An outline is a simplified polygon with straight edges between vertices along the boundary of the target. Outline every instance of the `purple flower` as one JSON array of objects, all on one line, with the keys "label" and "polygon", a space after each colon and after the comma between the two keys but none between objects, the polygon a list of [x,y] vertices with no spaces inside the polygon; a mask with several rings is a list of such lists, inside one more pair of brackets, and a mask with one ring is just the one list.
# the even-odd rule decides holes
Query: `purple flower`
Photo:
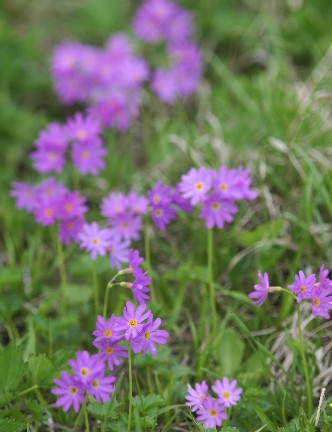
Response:
[{"label": "purple flower", "polygon": [[77,217],[79,218],[67,219],[65,220],[60,222],[59,227],[59,238],[61,242],[68,246],[73,239],[74,242],[78,242],[78,240],[79,234],[85,222],[83,218]]},{"label": "purple flower", "polygon": [[105,168],[106,165],[104,159],[105,155],[107,154],[107,150],[102,146],[100,142],[97,143],[93,141],[86,141],[82,143],[77,143],[73,144],[72,149],[72,160],[74,165],[82,175],[90,174],[94,175],[98,175],[101,170]]},{"label": "purple flower", "polygon": [[200,217],[201,219],[205,219],[206,227],[210,229],[216,226],[220,229],[224,227],[225,223],[229,223],[233,221],[233,214],[237,213],[237,208],[232,201],[227,200],[223,200],[219,193],[213,192],[209,197],[205,199]]},{"label": "purple flower", "polygon": [[117,193],[111,192],[109,195],[102,200],[101,209],[101,214],[105,217],[111,219],[121,214],[126,212],[128,203],[127,197],[122,193]]},{"label": "purple flower", "polygon": [[120,366],[120,358],[128,358],[127,347],[125,346],[108,343],[105,339],[97,342],[96,339],[92,344],[101,351],[98,354],[101,361],[103,362],[107,362],[108,368],[112,371],[115,366]]},{"label": "purple flower", "polygon": [[197,421],[203,423],[205,429],[208,429],[223,425],[222,424],[222,420],[228,419],[222,406],[218,402],[218,401],[208,396],[204,402],[202,407],[197,410]]},{"label": "purple flower", "polygon": [[130,245],[130,241],[128,240],[122,240],[121,237],[113,234],[110,240],[110,244],[109,245],[108,250],[110,257],[110,267],[119,270],[121,269],[121,263],[126,263],[128,260],[128,249]]},{"label": "purple flower", "polygon": [[31,154],[31,158],[33,161],[34,168],[41,173],[46,173],[54,171],[59,173],[62,172],[63,166],[65,162],[65,153],[64,149],[54,146],[48,145],[50,146],[41,147],[36,150]]},{"label": "purple flower", "polygon": [[314,274],[310,274],[307,278],[304,273],[304,272],[300,270],[298,274],[299,275],[295,275],[295,280],[294,284],[289,285],[288,288],[296,294],[298,303],[299,303],[304,299],[309,299],[311,296],[311,292],[316,282],[316,277]]},{"label": "purple flower", "polygon": [[134,214],[138,214],[142,215],[146,213],[148,209],[148,205],[149,203],[148,199],[144,196],[139,195],[134,192],[130,192],[127,196],[127,199],[126,197],[128,207]]},{"label": "purple flower", "polygon": [[84,224],[81,231],[78,236],[80,243],[80,248],[85,250],[89,252],[94,261],[98,255],[105,256],[110,244],[111,234],[109,229],[99,229],[98,224],[94,222],[90,224]]},{"label": "purple flower", "polygon": [[39,131],[39,135],[35,143],[36,148],[39,149],[56,148],[64,152],[67,148],[69,139],[66,130],[64,126],[58,123],[54,122],[47,125],[46,130]]},{"label": "purple flower", "polygon": [[132,292],[134,297],[135,301],[140,304],[146,303],[146,301],[150,298],[149,295],[149,290],[148,286],[151,282],[151,279],[147,277],[147,273],[144,273],[141,271],[136,274],[136,275],[134,280],[131,285]]},{"label": "purple flower", "polygon": [[205,199],[210,189],[212,182],[212,177],[211,170],[202,167],[198,169],[194,168],[190,168],[189,172],[181,177],[181,181],[179,184],[179,189],[183,197],[190,200],[190,202],[193,206],[197,204]]},{"label": "purple flower", "polygon": [[310,302],[311,304],[312,314],[316,317],[322,317],[330,320],[330,316],[327,310],[332,310],[332,288],[325,289],[322,287],[315,285],[311,290]]},{"label": "purple flower", "polygon": [[183,211],[187,213],[191,212],[193,208],[191,205],[189,200],[183,197],[182,196],[179,189],[179,185],[177,185],[173,192],[172,199],[172,203]]},{"label": "purple flower", "polygon": [[110,396],[114,391],[114,385],[113,385],[116,380],[116,376],[104,376],[104,370],[101,370],[98,374],[94,376],[93,380],[88,384],[87,389],[87,393],[95,398],[97,402],[101,403],[110,401]]},{"label": "purple flower", "polygon": [[158,228],[163,231],[167,228],[166,227],[170,222],[172,220],[176,218],[176,210],[173,208],[169,206],[165,205],[156,205],[158,206],[154,206],[152,212],[151,216],[153,221],[157,227]]},{"label": "purple flower", "polygon": [[158,328],[161,324],[161,320],[162,319],[158,318],[154,321],[148,322],[142,329],[142,330],[135,338],[131,340],[130,344],[133,350],[136,354],[142,351],[144,356],[149,350],[154,357],[156,354],[156,348],[154,344],[166,344],[169,336],[168,332],[164,330],[158,330]]},{"label": "purple flower", "polygon": [[148,196],[149,201],[151,206],[153,208],[157,206],[164,205],[166,206],[171,204],[172,200],[172,192],[170,186],[166,185],[162,185],[162,184],[159,180],[153,189],[149,191]]},{"label": "purple flower", "polygon": [[260,307],[264,303],[267,298],[269,293],[271,292],[270,287],[268,275],[266,272],[262,276],[261,272],[258,272],[258,277],[260,281],[260,284],[253,285],[255,290],[248,295],[250,299],[251,298],[256,300],[251,303]]},{"label": "purple flower", "polygon": [[76,360],[69,360],[68,363],[72,369],[79,382],[85,387],[93,380],[95,376],[99,375],[102,370],[103,372],[104,364],[99,360],[99,356],[97,354],[92,356],[91,357],[87,351],[83,351],[78,353],[77,351]]},{"label": "purple flower", "polygon": [[190,407],[192,412],[194,412],[201,408],[203,403],[208,397],[208,386],[205,381],[200,382],[202,383],[196,383],[194,388],[188,385],[188,392],[186,396],[186,405]]},{"label": "purple flower", "polygon": [[114,316],[113,316],[107,321],[100,315],[98,315],[96,326],[96,330],[92,334],[96,337],[93,344],[95,345],[95,342],[105,341],[108,344],[115,344],[121,339]]},{"label": "purple flower", "polygon": [[227,408],[232,405],[236,405],[241,398],[242,388],[236,388],[237,380],[229,381],[227,377],[223,377],[222,381],[218,380],[215,383],[212,387],[212,390],[216,393],[218,397],[218,401]]},{"label": "purple flower", "polygon": [[56,402],[56,406],[62,406],[65,413],[73,406],[75,413],[79,412],[80,404],[84,404],[84,397],[83,390],[77,380],[72,376],[65,372],[61,372],[61,379],[55,379],[54,382],[58,387],[51,390],[51,394],[52,393],[58,396],[58,398]]},{"label": "purple flower", "polygon": [[42,201],[38,202],[34,210],[34,214],[36,219],[36,222],[43,226],[53,225],[58,218],[58,210],[57,201],[53,199],[43,199]]},{"label": "purple flower", "polygon": [[319,275],[319,280],[316,285],[320,287],[325,289],[327,288],[331,288],[332,286],[332,281],[327,277],[329,273],[329,271],[328,269],[324,269],[324,265],[323,264],[320,268]]},{"label": "purple flower", "polygon": [[120,214],[116,216],[111,220],[112,234],[120,236],[126,240],[139,240],[139,234],[142,229],[142,221],[141,217],[128,212],[129,213]]},{"label": "purple flower", "polygon": [[145,325],[144,321],[152,319],[152,314],[150,310],[145,313],[146,305],[144,304],[139,305],[136,311],[133,303],[127,301],[126,306],[123,310],[123,316],[115,319],[118,325],[118,330],[124,332],[124,336],[126,340],[132,340],[141,332]]},{"label": "purple flower", "polygon": [[64,220],[76,218],[82,218],[83,214],[88,210],[87,206],[85,205],[86,201],[86,197],[79,197],[78,192],[65,192],[58,202],[59,219],[60,218]]},{"label": "purple flower", "polygon": [[144,260],[140,255],[138,250],[130,249],[128,252],[128,264],[130,269],[131,269],[134,276],[134,277],[142,272],[142,270],[140,267]]},{"label": "purple flower", "polygon": [[35,208],[37,204],[37,189],[35,186],[31,186],[22,182],[12,182],[12,189],[10,194],[16,201],[16,207],[19,209],[23,209],[28,212],[32,212]]},{"label": "purple flower", "polygon": [[99,136],[101,131],[99,122],[94,118],[88,115],[84,117],[82,113],[76,112],[74,116],[67,119],[66,125],[66,129],[69,139],[75,142],[79,143],[90,142],[91,144],[100,142]]},{"label": "purple flower", "polygon": [[36,187],[38,193],[38,197],[42,200],[45,198],[46,199],[54,198],[54,200],[56,200],[63,196],[62,195],[66,193],[67,191],[63,184],[55,180],[54,177],[49,177],[43,181],[38,185]]},{"label": "purple flower", "polygon": [[176,75],[172,69],[166,70],[163,68],[157,68],[154,72],[152,78],[152,82],[151,87],[156,96],[161,100],[167,103],[172,104],[176,99],[178,95],[177,79]]}]

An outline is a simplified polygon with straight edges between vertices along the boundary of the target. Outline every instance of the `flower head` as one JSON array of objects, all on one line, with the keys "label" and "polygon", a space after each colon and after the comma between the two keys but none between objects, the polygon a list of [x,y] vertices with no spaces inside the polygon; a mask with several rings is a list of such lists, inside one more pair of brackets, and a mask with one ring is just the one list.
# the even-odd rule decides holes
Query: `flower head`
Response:
[{"label": "flower head", "polygon": [[74,242],[78,242],[79,233],[81,232],[82,226],[83,226],[85,222],[82,216],[77,218],[62,220],[59,225],[59,238],[61,242],[68,246],[73,239]]},{"label": "flower head", "polygon": [[208,397],[208,386],[205,381],[200,382],[202,383],[196,383],[194,388],[188,385],[188,392],[186,396],[186,405],[190,407],[192,412],[194,412],[201,408],[203,403]]},{"label": "flower head", "polygon": [[84,404],[84,398],[83,389],[78,381],[72,376],[65,372],[61,372],[61,379],[55,379],[54,382],[58,387],[51,390],[51,394],[52,393],[58,396],[58,398],[56,402],[56,406],[62,406],[65,413],[73,406],[75,413],[79,412],[80,404]]},{"label": "flower head", "polygon": [[133,303],[127,301],[126,306],[123,310],[123,317],[115,318],[118,325],[118,330],[124,332],[124,336],[126,340],[131,340],[137,336],[142,330],[145,324],[144,321],[151,319],[152,315],[151,311],[145,312],[147,306],[144,304],[139,305],[136,311]]},{"label": "flower head", "polygon": [[324,289],[323,287],[315,285],[311,291],[310,297],[310,301],[312,313],[315,317],[322,317],[326,319],[330,319],[329,310],[332,310],[332,288]]},{"label": "flower head", "polygon": [[223,377],[222,381],[218,380],[215,383],[212,387],[212,390],[216,393],[218,397],[218,401],[222,404],[227,408],[232,405],[236,405],[241,398],[242,388],[236,388],[237,380],[229,381],[227,377]]},{"label": "flower head", "polygon": [[110,244],[111,233],[109,229],[100,229],[97,224],[98,223],[94,222],[90,224],[84,224],[81,231],[78,236],[80,243],[80,247],[90,253],[92,259],[95,260],[98,255],[105,256]]},{"label": "flower head", "polygon": [[307,299],[311,297],[311,292],[316,282],[316,277],[314,274],[310,274],[307,278],[304,273],[301,269],[298,274],[299,275],[295,275],[295,282],[287,287],[296,294],[298,303],[300,303],[303,299]]},{"label": "flower head", "polygon": [[98,375],[103,370],[104,366],[99,360],[98,355],[90,356],[86,350],[81,352],[77,352],[76,360],[69,360],[68,363],[72,369],[77,379],[84,387],[94,379],[94,377]]},{"label": "flower head", "polygon": [[219,193],[214,192],[204,200],[202,211],[200,215],[200,218],[205,220],[207,228],[212,229],[215,225],[220,229],[224,227],[225,223],[229,223],[233,221],[233,214],[237,213],[237,208],[232,201],[228,200],[224,200]]},{"label": "flower head", "polygon": [[98,315],[96,326],[96,330],[92,334],[96,337],[94,342],[106,341],[108,345],[109,344],[113,344],[118,342],[122,338],[117,328],[118,327],[116,323],[113,315],[109,320],[105,320],[101,315]]},{"label": "flower head", "polygon": [[203,404],[197,411],[197,421],[204,423],[204,428],[207,429],[222,425],[222,420],[225,420],[227,417],[224,411],[224,407],[220,405],[218,401],[208,396],[205,400]]},{"label": "flower head", "polygon": [[183,197],[189,200],[192,205],[196,205],[205,199],[209,191],[212,184],[212,177],[211,170],[202,167],[198,169],[192,167],[187,174],[183,175],[179,184],[179,189]]},{"label": "flower head", "polygon": [[116,380],[116,376],[104,376],[104,368],[94,375],[94,376],[87,386],[87,393],[95,398],[98,403],[106,402],[110,401],[110,396],[114,391],[114,384]]},{"label": "flower head", "polygon": [[154,321],[150,321],[143,327],[141,331],[135,338],[131,340],[131,346],[135,354],[143,351],[143,356],[149,351],[153,356],[156,355],[156,348],[154,344],[166,344],[169,336],[168,332],[164,330],[158,330],[158,328],[161,324],[161,320],[162,319],[158,318]]},{"label": "flower head", "polygon": [[127,347],[122,345],[118,345],[114,343],[109,343],[104,339],[99,341],[94,340],[93,344],[96,348],[100,350],[98,354],[101,361],[106,362],[109,368],[112,372],[115,366],[119,366],[122,358],[128,358]]},{"label": "flower head", "polygon": [[253,285],[255,290],[249,294],[249,297],[255,300],[252,304],[260,307],[266,300],[270,291],[270,287],[268,275],[266,272],[262,276],[261,272],[258,272],[258,277],[260,281],[260,284]]}]

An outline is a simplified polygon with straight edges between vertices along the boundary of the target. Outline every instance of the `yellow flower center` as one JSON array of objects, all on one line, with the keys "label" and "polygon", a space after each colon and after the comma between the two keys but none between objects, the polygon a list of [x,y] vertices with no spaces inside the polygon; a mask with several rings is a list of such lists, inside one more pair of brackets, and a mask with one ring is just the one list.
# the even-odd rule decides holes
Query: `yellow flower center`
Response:
[{"label": "yellow flower center", "polygon": [[199,398],[202,400],[205,399],[205,394],[200,394]]},{"label": "yellow flower center", "polygon": [[151,337],[151,333],[148,331],[145,332],[143,337],[147,340]]},{"label": "yellow flower center", "polygon": [[212,208],[215,212],[216,211],[220,208],[220,203],[214,203],[212,204]]},{"label": "yellow flower center", "polygon": [[53,161],[57,160],[57,154],[54,152],[49,152],[48,155],[49,160]]},{"label": "yellow flower center", "polygon": [[54,191],[53,190],[52,188],[48,188],[45,190],[45,194],[48,196],[52,196]]},{"label": "yellow flower center", "polygon": [[111,337],[112,335],[112,331],[110,329],[106,329],[103,333],[103,336],[107,338]]},{"label": "yellow flower center", "polygon": [[209,410],[209,412],[211,417],[215,417],[217,415],[217,411],[214,409],[213,409]]},{"label": "yellow flower center", "polygon": [[54,214],[53,213],[52,209],[46,209],[44,212],[45,216],[50,217]]},{"label": "yellow flower center", "polygon": [[69,388],[69,392],[71,395],[75,395],[77,392],[77,388],[73,386],[70,386]]},{"label": "yellow flower center", "polygon": [[105,350],[106,354],[111,355],[113,352],[114,351],[112,347],[107,347]]},{"label": "yellow flower center", "polygon": [[122,226],[124,229],[128,229],[129,227],[129,223],[128,222],[124,222],[123,224],[122,222]]},{"label": "yellow flower center", "polygon": [[77,137],[79,140],[83,140],[85,139],[87,135],[85,131],[83,130],[79,130],[77,133]]},{"label": "yellow flower center", "polygon": [[93,389],[94,388],[98,388],[99,386],[99,381],[96,379],[95,378],[92,382]]},{"label": "yellow flower center", "polygon": [[195,188],[197,191],[201,191],[203,189],[204,185],[202,182],[198,182],[195,184]]},{"label": "yellow flower center", "polygon": [[69,212],[73,210],[73,208],[72,204],[68,203],[65,205],[65,209],[68,213]]},{"label": "yellow flower center", "polygon": [[161,209],[157,209],[155,212],[155,215],[158,217],[162,216],[163,212]]},{"label": "yellow flower center", "polygon": [[154,196],[153,198],[153,202],[156,204],[160,202],[160,197],[158,196]]},{"label": "yellow flower center", "polygon": [[90,153],[86,150],[82,152],[82,158],[84,159],[88,159],[90,157]]},{"label": "yellow flower center", "polygon": [[128,324],[131,328],[135,328],[137,325],[137,321],[134,319],[130,319],[132,320],[129,320]]},{"label": "yellow flower center", "polygon": [[74,226],[73,223],[69,222],[68,224],[67,222],[67,230],[72,230]]},{"label": "yellow flower center", "polygon": [[305,285],[301,285],[300,288],[300,292],[303,293],[307,291],[307,289]]},{"label": "yellow flower center", "polygon": [[316,297],[313,302],[314,306],[317,307],[319,306],[321,302],[319,298],[317,297]]},{"label": "yellow flower center", "polygon": [[221,183],[220,187],[221,191],[223,191],[224,192],[228,190],[228,186],[224,183]]},{"label": "yellow flower center", "polygon": [[95,245],[99,244],[99,239],[97,238],[93,238],[92,241],[93,244]]},{"label": "yellow flower center", "polygon": [[80,372],[82,376],[88,376],[89,374],[89,370],[87,368],[83,367],[84,368],[81,368]]},{"label": "yellow flower center", "polygon": [[229,399],[231,395],[230,392],[226,391],[223,392],[223,396],[225,399]]}]

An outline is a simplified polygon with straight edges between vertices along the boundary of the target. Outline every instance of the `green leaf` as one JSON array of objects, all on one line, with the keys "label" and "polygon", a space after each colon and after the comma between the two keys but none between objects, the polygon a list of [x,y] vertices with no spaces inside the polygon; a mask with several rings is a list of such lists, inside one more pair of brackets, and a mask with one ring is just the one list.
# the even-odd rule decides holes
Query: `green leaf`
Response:
[{"label": "green leaf", "polygon": [[16,398],[16,394],[11,392],[6,391],[4,392],[1,391],[0,394],[0,406],[3,406],[7,404]]},{"label": "green leaf", "polygon": [[91,403],[88,407],[88,410],[92,415],[101,420],[112,419],[116,419],[119,417],[118,412],[119,408],[118,408],[120,404],[115,400],[110,401],[112,402],[107,402],[101,403],[95,402]]},{"label": "green leaf", "polygon": [[283,226],[284,220],[282,219],[278,219],[267,223],[261,224],[254,230],[235,233],[235,235],[240,244],[246,247],[252,246],[257,243],[263,240],[271,240],[277,238],[279,235]]},{"label": "green leaf", "polygon": [[53,367],[51,361],[43,354],[38,355],[30,357],[28,361],[28,365],[32,379],[32,383],[39,386],[47,385],[51,383],[53,378]]},{"label": "green leaf", "polygon": [[26,428],[26,425],[16,420],[12,419],[0,419],[0,432],[18,432],[22,431],[23,428]]},{"label": "green leaf", "polygon": [[15,390],[19,385],[24,373],[24,366],[22,349],[18,347],[13,343],[10,343],[0,354],[0,386],[1,390],[6,391],[8,390],[11,391]]},{"label": "green leaf", "polygon": [[233,329],[230,328],[225,330],[220,340],[218,355],[222,368],[223,374],[232,377],[238,369],[241,364],[244,351],[244,344],[238,333]]},{"label": "green leaf", "polygon": [[145,414],[145,413],[151,415],[157,413],[159,407],[163,405],[163,398],[159,395],[153,394],[149,394],[151,395],[143,396],[135,396],[133,399],[133,406],[137,407],[140,413]]}]

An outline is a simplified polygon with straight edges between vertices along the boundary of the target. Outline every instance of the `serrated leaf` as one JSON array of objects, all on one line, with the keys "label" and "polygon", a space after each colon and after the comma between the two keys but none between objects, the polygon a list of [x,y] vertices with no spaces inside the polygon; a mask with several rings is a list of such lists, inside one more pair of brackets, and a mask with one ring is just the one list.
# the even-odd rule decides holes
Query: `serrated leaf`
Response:
[{"label": "serrated leaf", "polygon": [[14,344],[15,343],[10,343],[0,354],[0,386],[1,390],[6,391],[12,391],[16,389],[20,383],[24,373],[24,366],[22,349]]},{"label": "serrated leaf", "polygon": [[239,430],[235,427],[228,426],[226,429],[223,429],[223,432],[239,432]]},{"label": "serrated leaf", "polygon": [[153,394],[149,394],[151,395],[143,396],[135,396],[133,399],[133,406],[137,408],[141,414],[155,414],[162,404],[163,406],[163,398],[159,395]]},{"label": "serrated leaf", "polygon": [[297,426],[293,425],[288,425],[290,426],[278,428],[278,432],[301,432],[299,428]]},{"label": "serrated leaf", "polygon": [[18,432],[22,431],[23,428],[26,428],[26,425],[16,420],[12,419],[0,419],[0,432]]},{"label": "serrated leaf", "polygon": [[232,377],[238,369],[241,364],[244,351],[244,344],[238,333],[234,329],[228,328],[230,329],[226,329],[220,340],[220,348],[218,352],[222,368],[223,374]]},{"label": "serrated leaf", "polygon": [[31,399],[26,399],[25,402],[25,404],[29,412],[32,416],[35,421],[41,421],[43,417],[43,409],[41,405],[35,400]]},{"label": "serrated leaf", "polygon": [[101,420],[112,419],[117,419],[118,417],[118,412],[117,414],[119,404],[116,400],[112,400],[114,401],[101,403],[95,402],[91,403],[88,407],[88,410],[92,415]]},{"label": "serrated leaf", "polygon": [[41,386],[46,385],[51,383],[53,376],[53,367],[51,361],[43,354],[38,355],[30,357],[28,361],[28,365],[32,379],[32,383]]},{"label": "serrated leaf", "polygon": [[15,393],[10,392],[6,391],[8,392],[0,392],[0,406],[3,406],[7,404],[13,400],[14,400],[16,396]]}]

